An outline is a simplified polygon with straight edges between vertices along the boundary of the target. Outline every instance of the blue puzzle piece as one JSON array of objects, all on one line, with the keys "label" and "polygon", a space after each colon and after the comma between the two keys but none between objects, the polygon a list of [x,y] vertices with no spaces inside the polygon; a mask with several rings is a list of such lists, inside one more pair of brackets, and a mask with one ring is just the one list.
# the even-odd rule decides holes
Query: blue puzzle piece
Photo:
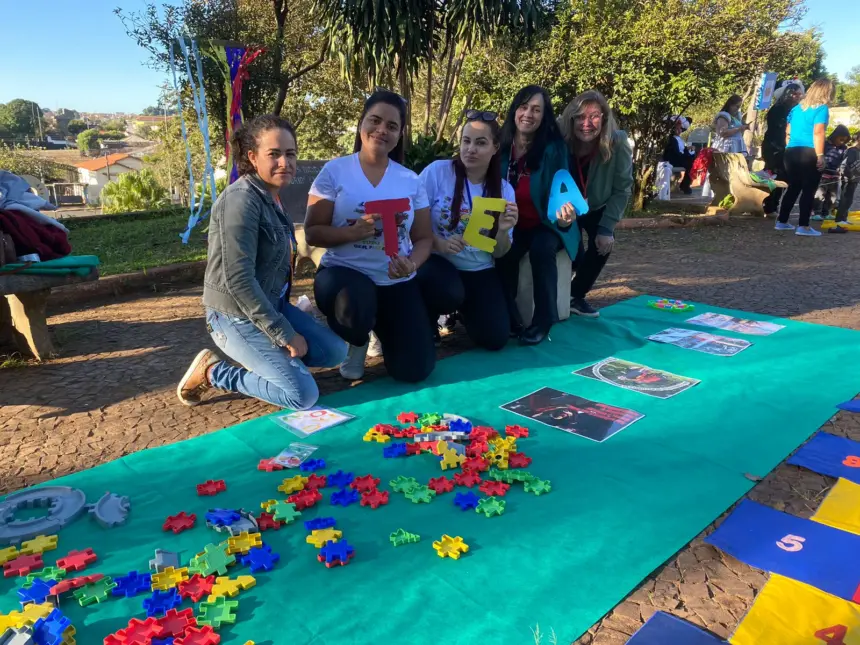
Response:
[{"label": "blue puzzle piece", "polygon": [[454,505],[459,506],[464,511],[477,508],[480,498],[481,497],[470,491],[465,493],[456,493],[454,500]]},{"label": "blue puzzle piece", "polygon": [[322,517],[303,522],[306,530],[310,531],[330,528],[334,528],[336,525],[336,520],[332,517]]},{"label": "blue puzzle piece", "polygon": [[182,600],[176,588],[171,588],[163,591],[159,590],[153,591],[151,597],[143,600],[143,606],[146,610],[148,617],[155,617],[163,615],[170,609],[176,608],[181,604]]},{"label": "blue puzzle piece", "polygon": [[663,612],[656,612],[632,637],[626,645],[726,645],[724,641],[706,632],[679,618]]},{"label": "blue puzzle piece", "polygon": [[61,645],[64,641],[63,632],[72,624],[70,619],[66,618],[59,609],[54,608],[46,618],[40,618],[33,624],[32,633],[33,642],[39,645]]},{"label": "blue puzzle piece", "polygon": [[449,423],[449,430],[453,432],[461,432],[467,434],[471,432],[473,426],[471,422],[465,420],[457,419],[452,419]]},{"label": "blue puzzle piece", "polygon": [[324,560],[327,563],[338,561],[343,562],[347,562],[349,558],[354,552],[354,548],[345,540],[341,540],[337,542],[329,541],[320,550],[319,554]]},{"label": "blue puzzle piece", "polygon": [[407,443],[393,443],[383,448],[383,454],[384,458],[394,458],[404,456],[406,456],[407,452]]},{"label": "blue puzzle piece", "polygon": [[274,568],[274,564],[279,561],[280,557],[278,553],[273,553],[269,545],[263,544],[263,547],[252,547],[247,554],[239,557],[241,564],[250,567],[250,572],[255,573],[261,571],[270,571]]},{"label": "blue puzzle piece", "polygon": [[51,589],[57,582],[53,580],[45,580],[35,579],[30,588],[22,588],[17,591],[20,602],[23,604],[32,602],[40,604],[45,602],[46,598],[51,594]]},{"label": "blue puzzle piece", "polygon": [[164,639],[154,639],[151,641],[151,645],[174,645],[174,637],[169,637]]},{"label": "blue puzzle piece", "polygon": [[357,490],[349,489],[342,489],[332,493],[330,499],[331,504],[336,505],[347,506],[360,500],[360,495]]},{"label": "blue puzzle piece", "polygon": [[327,468],[325,460],[321,459],[309,459],[300,464],[300,470],[304,472],[311,472]]},{"label": "blue puzzle piece", "polygon": [[[840,477],[856,483],[860,483],[860,442],[822,432],[818,432],[789,459],[786,463],[803,467],[818,473],[835,477]],[[853,467],[847,464],[858,464]],[[855,456],[857,459],[848,459]]]},{"label": "blue puzzle piece", "polygon": [[145,573],[141,574],[135,571],[131,571],[127,575],[114,578],[116,585],[111,591],[112,595],[119,596],[132,597],[140,593],[151,591],[151,573]]},{"label": "blue puzzle piece", "polygon": [[860,536],[778,511],[745,498],[705,541],[746,563],[769,572],[776,573],[813,586],[825,592],[851,601],[860,592],[860,561],[855,555],[860,552]]},{"label": "blue puzzle piece", "polygon": [[205,516],[207,523],[217,526],[229,526],[241,519],[241,515],[238,511],[227,509],[215,508],[217,509],[211,509]]},{"label": "blue puzzle piece", "polygon": [[327,482],[329,486],[333,486],[343,488],[351,484],[354,478],[354,474],[350,472],[346,473],[341,470],[327,476]]}]

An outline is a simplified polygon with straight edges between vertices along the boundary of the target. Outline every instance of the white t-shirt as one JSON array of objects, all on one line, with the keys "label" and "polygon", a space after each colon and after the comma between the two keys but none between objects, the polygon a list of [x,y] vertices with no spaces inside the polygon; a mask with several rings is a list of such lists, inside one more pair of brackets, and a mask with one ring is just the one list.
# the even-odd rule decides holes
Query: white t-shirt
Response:
[{"label": "white t-shirt", "polygon": [[[334,202],[332,226],[339,227],[352,226],[365,212],[365,202],[388,199],[409,198],[410,210],[396,215],[399,251],[399,256],[409,256],[413,249],[410,234],[414,217],[414,211],[428,206],[426,194],[417,176],[414,172],[391,160],[379,185],[374,187],[366,177],[360,165],[358,153],[334,159],[325,164],[311,186],[309,194]],[[383,229],[382,221],[377,221],[374,237],[326,249],[321,261],[322,266],[341,266],[354,269],[368,276],[378,285],[388,285],[412,279],[415,275],[393,280],[388,275],[389,259],[384,252]]]},{"label": "white t-shirt", "polygon": [[[456,178],[452,160],[440,160],[432,163],[422,171],[420,178],[429,201],[433,231],[435,235],[443,239],[448,239],[454,235],[462,236],[470,219],[471,207],[469,196],[478,197],[483,195],[483,185],[473,184],[467,180],[468,193],[465,187],[460,209],[460,220],[454,230],[450,230],[451,216],[451,206],[453,199]],[[492,267],[494,262],[491,254],[468,245],[457,255],[442,255],[458,269],[464,271],[477,271]],[[506,181],[502,179],[502,197],[509,202],[516,202],[514,188]],[[512,240],[512,228],[509,234]]]}]

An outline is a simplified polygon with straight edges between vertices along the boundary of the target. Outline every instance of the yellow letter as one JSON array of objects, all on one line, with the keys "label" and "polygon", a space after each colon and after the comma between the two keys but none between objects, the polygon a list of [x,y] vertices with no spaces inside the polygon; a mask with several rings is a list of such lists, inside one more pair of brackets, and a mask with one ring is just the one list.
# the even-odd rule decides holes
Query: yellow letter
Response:
[{"label": "yellow letter", "polygon": [[494,198],[474,197],[470,218],[463,235],[464,241],[470,245],[485,252],[492,253],[496,245],[495,238],[485,236],[480,233],[482,229],[491,230],[494,226],[496,220],[491,213],[503,213],[506,207],[506,201],[501,198]]}]

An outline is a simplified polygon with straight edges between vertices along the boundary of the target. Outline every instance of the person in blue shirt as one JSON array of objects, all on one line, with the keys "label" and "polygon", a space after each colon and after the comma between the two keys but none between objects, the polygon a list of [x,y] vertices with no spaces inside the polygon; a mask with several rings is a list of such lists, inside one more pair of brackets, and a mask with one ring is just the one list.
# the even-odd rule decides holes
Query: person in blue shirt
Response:
[{"label": "person in blue shirt", "polygon": [[788,186],[782,200],[779,217],[775,226],[775,230],[792,230],[796,229],[788,221],[791,212],[799,196],[799,222],[794,234],[804,236],[821,236],[820,232],[808,226],[814,205],[815,195],[820,182],[825,163],[825,134],[829,118],[829,103],[833,100],[835,87],[831,79],[819,79],[813,83],[800,103],[793,108],[789,114],[786,134],[787,142],[785,154],[785,164]]}]

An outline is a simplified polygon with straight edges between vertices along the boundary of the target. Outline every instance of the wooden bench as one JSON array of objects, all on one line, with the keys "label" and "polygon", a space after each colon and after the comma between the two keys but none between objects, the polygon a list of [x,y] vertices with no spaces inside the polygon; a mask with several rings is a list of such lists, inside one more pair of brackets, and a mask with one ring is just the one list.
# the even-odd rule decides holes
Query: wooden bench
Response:
[{"label": "wooden bench", "polygon": [[[724,199],[730,194],[734,199],[734,204],[728,208],[729,214],[740,214],[747,213],[764,215],[763,201],[770,193],[769,188],[765,185],[756,182],[751,178],[745,155],[737,153],[723,153],[715,152],[709,168],[709,174],[710,186],[714,194],[711,206],[720,206]],[[775,187],[786,188],[787,184],[781,181],[775,181]]]},{"label": "wooden bench", "polygon": [[88,276],[68,275],[0,274],[0,294],[6,297],[0,301],[0,345],[11,340],[23,355],[31,355],[40,361],[50,357],[56,353],[47,325],[46,314],[47,301],[52,288],[65,285],[97,280],[99,276],[98,268],[94,268]]}]

